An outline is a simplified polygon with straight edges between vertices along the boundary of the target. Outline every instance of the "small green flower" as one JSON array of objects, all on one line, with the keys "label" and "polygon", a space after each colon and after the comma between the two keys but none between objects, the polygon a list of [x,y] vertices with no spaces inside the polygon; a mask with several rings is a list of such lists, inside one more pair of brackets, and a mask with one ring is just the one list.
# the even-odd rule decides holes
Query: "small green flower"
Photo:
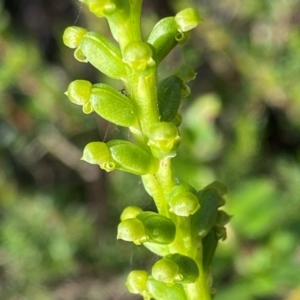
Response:
[{"label": "small green flower", "polygon": [[149,68],[156,66],[155,62],[152,57],[152,51],[150,47],[147,43],[141,42],[135,41],[137,42],[132,42],[127,45],[124,50],[123,55],[123,62],[127,64],[131,69],[135,71],[140,72],[144,71],[146,68],[151,67]]},{"label": "small green flower", "polygon": [[122,239],[122,240],[135,243],[137,245],[139,245],[149,240],[149,237],[147,236],[145,228],[143,222],[136,218],[131,218],[123,221],[118,225],[117,238],[118,239]]},{"label": "small green flower", "polygon": [[170,209],[171,212],[179,216],[186,217],[187,217],[194,214],[200,207],[200,205],[197,197],[190,187],[186,185],[180,185],[174,186],[171,190],[169,194],[168,202]]},{"label": "small green flower", "polygon": [[164,258],[158,261],[153,265],[152,270],[152,277],[158,281],[162,281],[168,285],[172,285],[176,282],[187,283],[192,283],[196,281],[199,276],[199,270],[197,265],[193,259],[187,256],[178,253],[174,253],[165,256]]},{"label": "small green flower", "polygon": [[91,142],[84,148],[83,155],[81,159],[91,164],[96,164],[100,166],[100,168],[105,170],[109,172],[115,169],[116,167],[115,163],[112,158],[109,149],[105,143],[101,142]]},{"label": "small green flower", "polygon": [[138,175],[143,175],[148,174],[155,173],[158,167],[158,161],[149,153],[139,146],[134,144],[127,141],[119,140],[113,140],[107,143],[99,142],[94,142],[90,143],[84,148],[82,160],[84,160],[92,164],[96,164],[106,171],[109,172],[115,169],[117,169]]},{"label": "small green flower", "polygon": [[176,156],[178,147],[181,140],[179,134],[178,129],[173,123],[167,122],[159,122],[151,125],[148,135],[149,140],[148,145],[151,149],[153,156],[159,159]]},{"label": "small green flower", "polygon": [[65,93],[69,99],[69,100],[75,104],[85,106],[88,102],[89,104],[89,99],[90,97],[92,85],[89,81],[83,80],[75,80],[69,84],[67,91]]},{"label": "small green flower", "polygon": [[176,14],[175,19],[175,21],[178,27],[178,30],[182,32],[186,32],[191,30],[195,28],[202,20],[197,10],[193,8],[187,8],[183,10]]},{"label": "small green flower", "polygon": [[144,225],[146,234],[149,238],[149,242],[165,245],[163,244],[170,244],[174,240],[176,232],[176,227],[173,221],[170,219],[157,213],[151,212],[143,212],[136,216],[140,220],[141,220]]},{"label": "small green flower", "polygon": [[179,271],[179,267],[175,261],[168,259],[162,259],[158,261],[152,266],[152,275],[155,280],[166,283],[166,284],[171,286],[172,285],[177,281],[181,281],[182,277],[180,275]]},{"label": "small green flower", "polygon": [[70,26],[65,29],[63,36],[63,41],[66,46],[70,48],[77,48],[79,45],[83,36],[87,33],[87,30],[84,28],[76,26]]},{"label": "small green flower", "polygon": [[148,273],[146,271],[142,270],[133,270],[135,271],[131,271],[128,275],[126,283],[127,288],[129,291],[130,292],[134,294],[139,294],[143,295],[145,293],[147,286]]},{"label": "small green flower", "polygon": [[111,14],[116,11],[117,7],[116,6],[115,1],[111,0],[78,0],[81,2],[87,5],[90,11],[96,15],[98,17],[103,17]]}]

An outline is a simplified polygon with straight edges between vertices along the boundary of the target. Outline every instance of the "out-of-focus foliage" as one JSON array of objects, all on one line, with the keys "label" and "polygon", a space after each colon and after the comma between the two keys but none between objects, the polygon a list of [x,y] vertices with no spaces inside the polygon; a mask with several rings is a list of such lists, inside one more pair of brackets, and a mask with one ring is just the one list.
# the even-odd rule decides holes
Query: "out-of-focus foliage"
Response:
[{"label": "out-of-focus foliage", "polygon": [[[61,37],[64,28],[77,22],[94,30],[106,31],[106,24],[100,20],[101,27],[89,13],[72,2],[59,6],[56,1],[32,1],[30,5],[25,2],[7,0],[0,16],[0,234],[0,299],[101,299],[137,299],[125,292],[123,275],[129,259],[133,269],[147,266],[147,261],[153,259],[147,252],[115,240],[119,214],[125,206],[139,204],[151,210],[152,204],[136,177],[116,171],[108,175],[80,160],[82,148],[91,140],[105,140],[107,135],[121,138],[126,132],[101,120],[94,115],[85,115],[67,100],[63,93],[72,79],[79,78],[100,82],[100,77],[89,66],[75,62],[72,51],[62,46]],[[146,35],[157,20],[189,5],[198,7],[205,20],[186,46],[174,50],[161,70],[160,78],[164,77],[165,69],[175,69],[183,61],[195,67],[198,75],[192,86],[192,96],[182,104],[183,123],[181,127],[182,142],[178,157],[174,160],[176,176],[199,189],[216,179],[226,182],[230,192],[227,198],[228,211],[234,215],[228,227],[228,238],[219,248],[214,263],[213,273],[217,290],[215,300],[264,300],[275,299],[296,300],[300,299],[300,110],[300,0],[237,0],[215,1],[202,0],[172,1],[145,1],[144,30]],[[51,34],[48,52],[40,45],[47,46],[35,32],[32,20],[48,20],[41,15],[35,19],[42,3],[47,3],[49,20],[56,11],[58,15],[51,24],[39,23],[39,28]],[[31,21],[25,31],[21,16]]]}]

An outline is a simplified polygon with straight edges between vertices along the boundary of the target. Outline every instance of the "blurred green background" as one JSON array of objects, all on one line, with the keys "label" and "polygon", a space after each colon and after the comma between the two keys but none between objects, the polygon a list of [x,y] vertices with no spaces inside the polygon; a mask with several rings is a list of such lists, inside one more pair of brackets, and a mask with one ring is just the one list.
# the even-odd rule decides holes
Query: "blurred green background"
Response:
[{"label": "blurred green background", "polygon": [[[93,82],[107,82],[121,89],[117,83],[105,78],[89,65],[75,61],[73,51],[63,46],[61,37],[65,27],[73,25],[83,26],[110,35],[105,20],[98,20],[76,1],[66,0],[0,0],[0,264],[0,300],[119,300],[141,299],[128,293],[124,286],[126,275],[132,269],[149,268],[157,258],[142,248],[115,239],[121,210],[128,205],[138,205],[146,209],[154,209],[151,199],[146,194],[138,177],[116,171],[108,174],[79,160],[84,146],[91,141],[127,137],[127,131],[107,123],[94,115],[85,115],[62,94],[73,79],[87,79]],[[178,156],[174,160],[175,173],[178,178],[191,183],[198,189],[218,178],[228,186],[227,211],[234,216],[228,228],[228,239],[219,246],[212,270],[217,294],[214,300],[300,300],[300,28],[300,0],[185,0],[154,1],[144,0],[143,27],[145,36],[160,18],[174,14],[179,10],[190,5],[198,8],[205,20],[193,33],[188,43],[174,50],[168,57],[160,69],[160,78],[164,78],[183,62],[192,65],[198,73],[197,79],[191,83],[192,95],[181,107],[183,122],[181,128],[182,142]]]}]

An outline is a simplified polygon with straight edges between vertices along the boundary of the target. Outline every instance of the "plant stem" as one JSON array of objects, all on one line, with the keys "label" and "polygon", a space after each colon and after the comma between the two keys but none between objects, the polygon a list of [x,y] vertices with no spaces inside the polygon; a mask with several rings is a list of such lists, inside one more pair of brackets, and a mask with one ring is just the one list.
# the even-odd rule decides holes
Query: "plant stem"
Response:
[{"label": "plant stem", "polygon": [[[183,255],[186,255],[194,259],[198,266],[200,273],[200,275],[195,283],[189,284],[183,284],[184,289],[188,300],[211,300],[209,283],[207,276],[202,270],[202,253],[201,249],[198,249],[198,245],[192,241],[190,222],[190,218],[179,217],[169,213],[168,208],[166,196],[170,190],[175,184],[173,175],[171,167],[171,159],[165,159],[161,160],[160,167],[156,175],[158,185],[154,186],[154,190],[156,187],[164,192],[164,199],[160,193],[159,205],[164,208],[162,213],[167,211],[167,215],[174,221],[176,225],[177,231],[176,237],[173,243],[169,245],[170,253],[179,253]],[[157,203],[157,198],[156,200],[154,196],[155,203]]]}]

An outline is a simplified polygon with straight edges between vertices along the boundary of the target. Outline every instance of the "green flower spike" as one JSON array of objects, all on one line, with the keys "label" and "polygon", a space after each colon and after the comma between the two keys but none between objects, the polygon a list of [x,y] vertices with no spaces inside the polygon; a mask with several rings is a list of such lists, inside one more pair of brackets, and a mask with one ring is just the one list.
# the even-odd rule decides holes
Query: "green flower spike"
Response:
[{"label": "green flower spike", "polygon": [[174,186],[171,190],[169,194],[168,203],[170,208],[170,212],[171,212],[179,216],[186,217],[187,217],[195,213],[200,207],[198,199],[196,195],[192,191],[190,187],[186,185],[177,185],[179,186]]},{"label": "green flower spike", "polygon": [[127,64],[131,69],[135,71],[140,72],[144,71],[146,68],[150,67],[154,67],[156,64],[152,57],[152,51],[150,47],[147,43],[141,42],[131,42],[125,47],[123,55],[123,62]]},{"label": "green flower spike", "polygon": [[153,156],[159,159],[176,156],[178,147],[181,139],[178,132],[178,128],[172,123],[168,122],[159,122],[152,124],[149,130],[148,137],[149,138],[148,145],[151,149]]}]

